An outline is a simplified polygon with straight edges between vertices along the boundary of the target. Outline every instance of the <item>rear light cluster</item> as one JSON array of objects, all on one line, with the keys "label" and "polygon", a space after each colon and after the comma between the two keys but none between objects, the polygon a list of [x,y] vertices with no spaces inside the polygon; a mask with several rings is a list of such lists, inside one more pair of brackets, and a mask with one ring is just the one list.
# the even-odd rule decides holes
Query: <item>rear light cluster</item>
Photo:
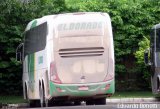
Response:
[{"label": "rear light cluster", "polygon": [[114,79],[113,78],[112,74],[111,76],[110,74],[109,72],[104,80],[104,82],[107,81]]},{"label": "rear light cluster", "polygon": [[50,80],[55,83],[61,84],[61,80],[60,80],[56,71],[56,68],[54,63],[53,61],[50,65]]},{"label": "rear light cluster", "polygon": [[104,81],[104,82],[107,81],[114,79],[114,64],[113,59],[110,59],[109,61],[109,65],[108,70],[109,68],[108,73],[105,78]]}]

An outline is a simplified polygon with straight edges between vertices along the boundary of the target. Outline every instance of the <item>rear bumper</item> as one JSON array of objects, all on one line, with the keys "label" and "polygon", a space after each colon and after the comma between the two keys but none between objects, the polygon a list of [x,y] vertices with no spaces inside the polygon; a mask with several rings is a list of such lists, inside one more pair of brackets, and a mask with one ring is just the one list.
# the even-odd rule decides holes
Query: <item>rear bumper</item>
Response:
[{"label": "rear bumper", "polygon": [[[115,84],[114,80],[109,80],[111,81],[97,83],[81,84],[56,84],[50,81],[50,99],[55,98],[60,98],[64,99],[67,98],[71,99],[82,98],[84,99],[89,97],[90,98],[99,97],[111,95],[115,92]],[[78,90],[78,86],[79,87],[82,86],[87,86],[88,88],[88,90]],[[105,87],[108,85],[110,84],[110,87],[108,88]]]}]

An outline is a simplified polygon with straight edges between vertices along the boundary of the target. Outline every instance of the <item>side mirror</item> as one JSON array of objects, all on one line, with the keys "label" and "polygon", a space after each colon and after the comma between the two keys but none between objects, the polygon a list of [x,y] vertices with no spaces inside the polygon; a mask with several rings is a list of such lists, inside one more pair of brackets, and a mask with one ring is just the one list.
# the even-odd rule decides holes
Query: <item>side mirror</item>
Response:
[{"label": "side mirror", "polygon": [[148,64],[149,62],[148,57],[148,53],[145,52],[144,55],[144,60],[145,64]]},{"label": "side mirror", "polygon": [[17,47],[16,52],[16,60],[22,62],[23,58],[23,43],[22,43]]},{"label": "side mirror", "polygon": [[22,60],[21,56],[22,58],[22,54],[23,53],[20,52],[16,53],[16,60],[21,62]]},{"label": "side mirror", "polygon": [[149,54],[150,50],[148,49],[146,49],[144,53],[144,63],[147,65],[151,65],[150,59],[149,58]]}]

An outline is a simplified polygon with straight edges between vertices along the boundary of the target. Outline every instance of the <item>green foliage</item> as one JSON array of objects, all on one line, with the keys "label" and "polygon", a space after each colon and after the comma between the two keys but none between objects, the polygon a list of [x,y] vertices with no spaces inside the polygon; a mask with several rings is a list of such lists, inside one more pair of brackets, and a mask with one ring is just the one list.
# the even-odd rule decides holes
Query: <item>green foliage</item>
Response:
[{"label": "green foliage", "polygon": [[138,70],[143,72],[142,80],[143,78],[145,82],[146,80],[146,85],[147,83],[149,88],[150,85],[150,81],[149,83],[147,82],[151,80],[150,79],[151,75],[150,71],[148,67],[148,65],[147,67],[144,63],[144,56],[145,50],[149,48],[150,46],[150,41],[147,37],[143,36],[145,37],[138,43],[139,49],[135,52],[135,56],[137,60],[136,62],[137,68],[138,69],[140,69]]},{"label": "green foliage", "polygon": [[0,99],[0,103],[7,104],[5,103],[10,104],[14,104],[23,103],[27,103],[27,100],[24,100],[23,96],[19,96],[11,95],[10,96],[6,95],[7,96],[1,96]]},{"label": "green foliage", "polygon": [[15,56],[16,47],[21,43],[22,39],[23,39],[21,34],[22,34],[27,24],[32,20],[36,18],[44,16],[44,15],[53,14],[64,12],[66,9],[64,0],[32,0],[32,2],[26,3],[19,2],[18,0],[3,0],[0,4],[0,11],[1,9],[0,18],[0,67],[0,75],[1,73],[0,80],[0,94],[8,93],[10,94],[14,93],[15,94],[22,92],[22,85],[21,81],[22,75],[22,66],[16,61]]},{"label": "green foliage", "polygon": [[145,50],[149,48],[150,46],[150,41],[147,37],[143,36],[145,37],[138,43],[139,47],[140,48],[136,51],[135,56],[137,59],[137,63],[141,65],[144,65],[145,67],[144,62],[144,54]]}]

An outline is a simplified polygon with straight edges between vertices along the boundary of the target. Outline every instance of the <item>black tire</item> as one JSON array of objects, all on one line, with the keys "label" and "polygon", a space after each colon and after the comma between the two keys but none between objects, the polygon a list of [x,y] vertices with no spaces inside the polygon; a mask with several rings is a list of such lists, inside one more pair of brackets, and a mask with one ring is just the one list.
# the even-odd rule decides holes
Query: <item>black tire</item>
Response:
[{"label": "black tire", "polygon": [[25,97],[29,104],[29,107],[35,107],[36,106],[33,100],[29,100],[28,95],[27,85],[25,83]]},{"label": "black tire", "polygon": [[40,105],[39,100],[30,100],[29,103],[29,107],[40,107]]},{"label": "black tire", "polygon": [[92,100],[88,100],[86,101],[86,105],[94,105],[94,99]]},{"label": "black tire", "polygon": [[158,77],[157,80],[157,91],[160,91],[160,82]]},{"label": "black tire", "polygon": [[26,100],[28,100],[28,96],[27,85],[25,83],[25,96]]},{"label": "black tire", "polygon": [[99,99],[95,99],[95,104],[98,105],[105,105],[106,103],[106,98],[97,98]]},{"label": "black tire", "polygon": [[81,101],[74,101],[74,105],[81,105]]},{"label": "black tire", "polygon": [[45,96],[43,87],[40,86],[39,93],[40,91],[40,98],[39,102],[41,107],[44,107],[45,105]]},{"label": "black tire", "polygon": [[2,103],[0,103],[0,108],[2,108]]}]

